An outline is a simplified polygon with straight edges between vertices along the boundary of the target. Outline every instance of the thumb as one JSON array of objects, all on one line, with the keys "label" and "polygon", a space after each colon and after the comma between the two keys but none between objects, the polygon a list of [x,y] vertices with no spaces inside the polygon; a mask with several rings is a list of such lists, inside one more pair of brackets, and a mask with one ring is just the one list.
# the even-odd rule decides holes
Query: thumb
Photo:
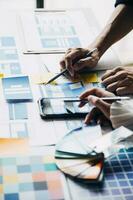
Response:
[{"label": "thumb", "polygon": [[88,101],[95,106],[100,109],[100,110],[109,120],[110,116],[110,104],[95,96],[90,95],[88,98]]}]

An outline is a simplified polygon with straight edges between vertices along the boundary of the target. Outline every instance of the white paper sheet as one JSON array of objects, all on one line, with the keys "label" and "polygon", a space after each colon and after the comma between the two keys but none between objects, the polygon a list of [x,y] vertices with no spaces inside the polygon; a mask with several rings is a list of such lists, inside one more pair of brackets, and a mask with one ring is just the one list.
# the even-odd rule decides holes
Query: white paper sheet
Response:
[{"label": "white paper sheet", "polygon": [[[20,21],[22,26],[23,33],[25,40],[25,51],[32,53],[38,52],[43,53],[49,52],[50,54],[42,55],[43,62],[51,72],[59,72],[59,62],[63,56],[62,54],[57,55],[56,53],[66,51],[69,47],[66,43],[59,41],[64,40],[71,38],[75,38],[74,37],[79,39],[81,45],[75,42],[70,43],[70,47],[78,47],[85,47],[92,43],[92,42],[99,33],[100,29],[97,23],[94,15],[91,9],[82,9],[78,10],[67,10],[63,12],[42,12],[34,14],[32,13],[22,13],[20,17]],[[100,61],[96,69],[102,70],[112,68],[121,64],[115,53],[110,48],[103,56]],[[73,36],[68,32],[72,32],[73,29]],[[46,44],[43,45],[44,42],[46,38]],[[71,31],[68,29],[72,29]],[[32,32],[32,34],[28,33]],[[55,54],[51,54],[52,52]]]}]

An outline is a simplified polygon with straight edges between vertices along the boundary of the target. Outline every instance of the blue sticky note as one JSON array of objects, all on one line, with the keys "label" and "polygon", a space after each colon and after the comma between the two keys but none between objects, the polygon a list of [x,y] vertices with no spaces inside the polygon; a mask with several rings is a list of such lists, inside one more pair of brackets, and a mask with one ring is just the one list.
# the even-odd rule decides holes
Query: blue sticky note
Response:
[{"label": "blue sticky note", "polygon": [[9,102],[15,102],[22,101],[20,102],[27,101],[31,101],[32,99],[32,94],[31,90],[28,76],[18,76],[20,77],[15,77],[3,78],[2,81],[3,88],[5,99]]}]

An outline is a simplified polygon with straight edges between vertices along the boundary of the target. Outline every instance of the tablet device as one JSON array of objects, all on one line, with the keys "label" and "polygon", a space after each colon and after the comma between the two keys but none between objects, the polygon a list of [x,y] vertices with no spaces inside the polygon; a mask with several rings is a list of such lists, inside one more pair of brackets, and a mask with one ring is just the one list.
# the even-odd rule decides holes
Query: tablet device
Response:
[{"label": "tablet device", "polygon": [[84,107],[80,108],[78,107],[79,103],[80,102],[66,102],[62,99],[54,99],[46,98],[42,98],[38,100],[39,109],[41,118],[46,119],[59,119],[74,118],[84,118],[88,112],[89,112],[91,108],[92,110],[92,106],[88,105],[90,104],[88,102]]}]

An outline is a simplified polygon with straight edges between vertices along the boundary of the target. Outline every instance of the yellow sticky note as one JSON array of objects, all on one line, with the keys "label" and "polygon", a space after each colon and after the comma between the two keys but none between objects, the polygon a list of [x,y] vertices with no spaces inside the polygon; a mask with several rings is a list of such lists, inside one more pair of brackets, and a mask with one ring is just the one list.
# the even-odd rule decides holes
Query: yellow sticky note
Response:
[{"label": "yellow sticky note", "polygon": [[85,83],[92,83],[99,82],[97,73],[91,73],[87,74],[81,75],[81,80]]},{"label": "yellow sticky note", "polygon": [[2,73],[0,73],[0,78],[4,78],[4,74]]},{"label": "yellow sticky note", "polygon": [[[57,74],[54,73],[46,72],[45,73],[37,75],[34,77],[33,76],[33,81],[38,84],[42,84],[46,83]],[[57,84],[56,80],[50,83],[56,85]]]},{"label": "yellow sticky note", "polygon": [[29,143],[28,139],[24,139],[12,138],[0,138],[0,154],[1,156],[5,155],[9,155],[7,156],[12,155],[10,156],[15,155],[22,154],[26,154],[28,153],[30,149],[29,147]]}]

